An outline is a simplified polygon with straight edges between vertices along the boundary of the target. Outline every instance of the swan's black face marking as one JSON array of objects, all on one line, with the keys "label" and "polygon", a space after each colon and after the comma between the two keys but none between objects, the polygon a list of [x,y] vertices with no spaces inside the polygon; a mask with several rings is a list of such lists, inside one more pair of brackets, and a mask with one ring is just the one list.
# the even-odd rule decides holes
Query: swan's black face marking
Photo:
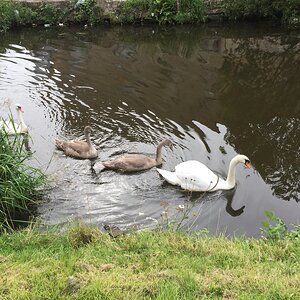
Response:
[{"label": "swan's black face marking", "polygon": [[250,160],[246,159],[245,158],[245,163],[244,163],[247,169],[248,167],[250,169],[251,168],[251,164]]},{"label": "swan's black face marking", "polygon": [[19,111],[24,112],[24,111],[21,105],[17,104],[16,107],[17,111]]}]

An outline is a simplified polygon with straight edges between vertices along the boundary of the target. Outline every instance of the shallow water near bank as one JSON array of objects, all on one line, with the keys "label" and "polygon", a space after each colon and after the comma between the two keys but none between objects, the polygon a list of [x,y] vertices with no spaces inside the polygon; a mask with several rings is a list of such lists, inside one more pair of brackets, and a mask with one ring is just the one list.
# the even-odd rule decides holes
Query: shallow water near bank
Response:
[{"label": "shallow water near bank", "polygon": [[[299,224],[299,172],[300,68],[300,32],[251,24],[233,27],[142,27],[29,29],[10,32],[1,36],[0,63],[0,116],[7,116],[10,106],[14,114],[13,104],[19,103],[24,106],[24,118],[29,127],[31,139],[30,144],[34,157],[31,163],[42,168],[50,175],[53,188],[46,192],[45,198],[38,208],[38,216],[47,224],[63,224],[77,217],[92,224],[112,223],[124,228],[135,224],[143,228],[153,228],[164,217],[176,214],[180,220],[182,206],[191,211],[184,227],[193,230],[207,228],[213,233],[221,232],[230,235],[260,236],[261,220],[265,220],[264,211],[270,210],[289,224]],[[222,176],[226,176],[230,160],[239,152],[251,158],[254,169],[246,170],[240,165],[237,169],[237,184],[235,190],[203,194],[199,193],[188,194],[177,187],[166,184],[154,169],[134,174],[122,174],[111,171],[95,173],[90,170],[90,161],[68,158],[54,148],[53,140],[57,136],[72,138],[83,137],[83,127],[89,124],[95,130],[92,139],[99,151],[98,162],[125,152],[135,152],[154,155],[157,142],[169,137],[175,144],[172,150],[167,147],[163,149],[163,169],[172,170],[178,163],[191,159],[199,160]]]}]

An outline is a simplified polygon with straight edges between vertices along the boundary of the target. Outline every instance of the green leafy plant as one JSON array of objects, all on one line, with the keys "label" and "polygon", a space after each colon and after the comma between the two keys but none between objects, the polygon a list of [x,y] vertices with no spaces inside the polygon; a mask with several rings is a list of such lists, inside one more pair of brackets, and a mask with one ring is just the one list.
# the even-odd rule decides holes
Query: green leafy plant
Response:
[{"label": "green leafy plant", "polygon": [[125,23],[132,23],[138,20],[142,21],[146,19],[151,21],[151,19],[156,21],[160,24],[187,23],[196,23],[203,22],[205,18],[205,6],[203,0],[133,0],[126,0],[128,1],[121,2],[118,7],[115,18],[120,22]]},{"label": "green leafy plant", "polygon": [[16,19],[17,25],[26,25],[38,23],[38,12],[29,7],[25,5],[20,5],[20,3],[16,8],[17,13],[18,11],[18,15]]},{"label": "green leafy plant", "polygon": [[155,0],[151,3],[151,7],[152,13],[159,24],[173,23],[177,12],[177,4],[175,0]]},{"label": "green leafy plant", "polygon": [[0,1],[0,31],[5,31],[12,27],[16,20],[17,16],[16,8],[14,3],[10,1]]},{"label": "green leafy plant", "polygon": [[116,20],[122,23],[134,23],[136,19],[137,20],[151,19],[150,6],[150,1],[148,0],[129,0],[121,2],[120,3],[116,11],[116,17],[115,15]]},{"label": "green leafy plant", "polygon": [[97,4],[96,0],[83,0],[81,1],[76,1],[74,5],[73,17],[76,22],[87,22],[93,25],[95,25],[101,19],[102,13],[100,8]]},{"label": "green leafy plant", "polygon": [[43,24],[47,23],[51,24],[55,24],[61,21],[62,19],[62,10],[55,6],[47,3],[43,3],[38,9],[38,10],[37,14],[38,22]]},{"label": "green leafy plant", "polygon": [[294,229],[290,230],[289,230],[287,225],[285,224],[283,220],[276,216],[273,212],[269,211],[265,211],[266,218],[267,216],[269,220],[270,221],[262,221],[262,226],[263,224],[264,228],[261,228],[261,232],[264,234],[267,239],[276,240],[282,239],[295,240],[295,239],[299,240],[300,238],[300,225],[294,227]]},{"label": "green leafy plant", "polygon": [[287,24],[295,24],[300,23],[300,5],[299,0],[234,0],[236,1],[228,0],[223,0],[223,8],[227,17],[232,20],[251,19],[255,18],[258,19],[268,19],[277,20]]},{"label": "green leafy plant", "polygon": [[69,22],[73,23],[82,22],[87,22],[91,24],[95,24],[101,20],[102,14],[102,10],[97,4],[96,0],[80,0],[67,2],[63,6],[59,6],[48,3],[43,3],[38,6],[29,6],[25,3],[21,3],[10,0],[6,0],[4,1],[0,1],[0,31],[6,31],[15,26],[34,24],[50,24],[54,25],[63,22]]},{"label": "green leafy plant", "polygon": [[205,14],[206,10],[205,8],[204,1],[202,0],[182,0],[179,2],[179,6],[178,11],[175,17],[176,22],[179,23],[200,23],[205,21]]}]

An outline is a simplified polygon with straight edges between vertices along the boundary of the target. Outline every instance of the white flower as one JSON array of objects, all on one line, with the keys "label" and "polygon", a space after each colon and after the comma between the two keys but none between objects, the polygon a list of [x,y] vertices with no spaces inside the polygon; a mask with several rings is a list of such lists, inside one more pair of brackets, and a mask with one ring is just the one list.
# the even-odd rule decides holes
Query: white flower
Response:
[{"label": "white flower", "polygon": [[139,212],[138,214],[139,216],[143,216],[145,214],[143,212]]},{"label": "white flower", "polygon": [[184,205],[179,205],[177,206],[181,209],[184,209]]}]

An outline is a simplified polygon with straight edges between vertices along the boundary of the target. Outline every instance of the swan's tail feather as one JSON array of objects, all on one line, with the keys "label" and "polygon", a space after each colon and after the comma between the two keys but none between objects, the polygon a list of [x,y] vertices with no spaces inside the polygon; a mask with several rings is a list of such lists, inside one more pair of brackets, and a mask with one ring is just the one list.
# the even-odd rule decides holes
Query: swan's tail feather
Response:
[{"label": "swan's tail feather", "polygon": [[156,169],[161,176],[165,178],[164,179],[168,182],[173,185],[175,185],[179,184],[179,180],[175,173],[176,172],[171,172],[166,170],[160,169],[156,168],[158,169]]}]

